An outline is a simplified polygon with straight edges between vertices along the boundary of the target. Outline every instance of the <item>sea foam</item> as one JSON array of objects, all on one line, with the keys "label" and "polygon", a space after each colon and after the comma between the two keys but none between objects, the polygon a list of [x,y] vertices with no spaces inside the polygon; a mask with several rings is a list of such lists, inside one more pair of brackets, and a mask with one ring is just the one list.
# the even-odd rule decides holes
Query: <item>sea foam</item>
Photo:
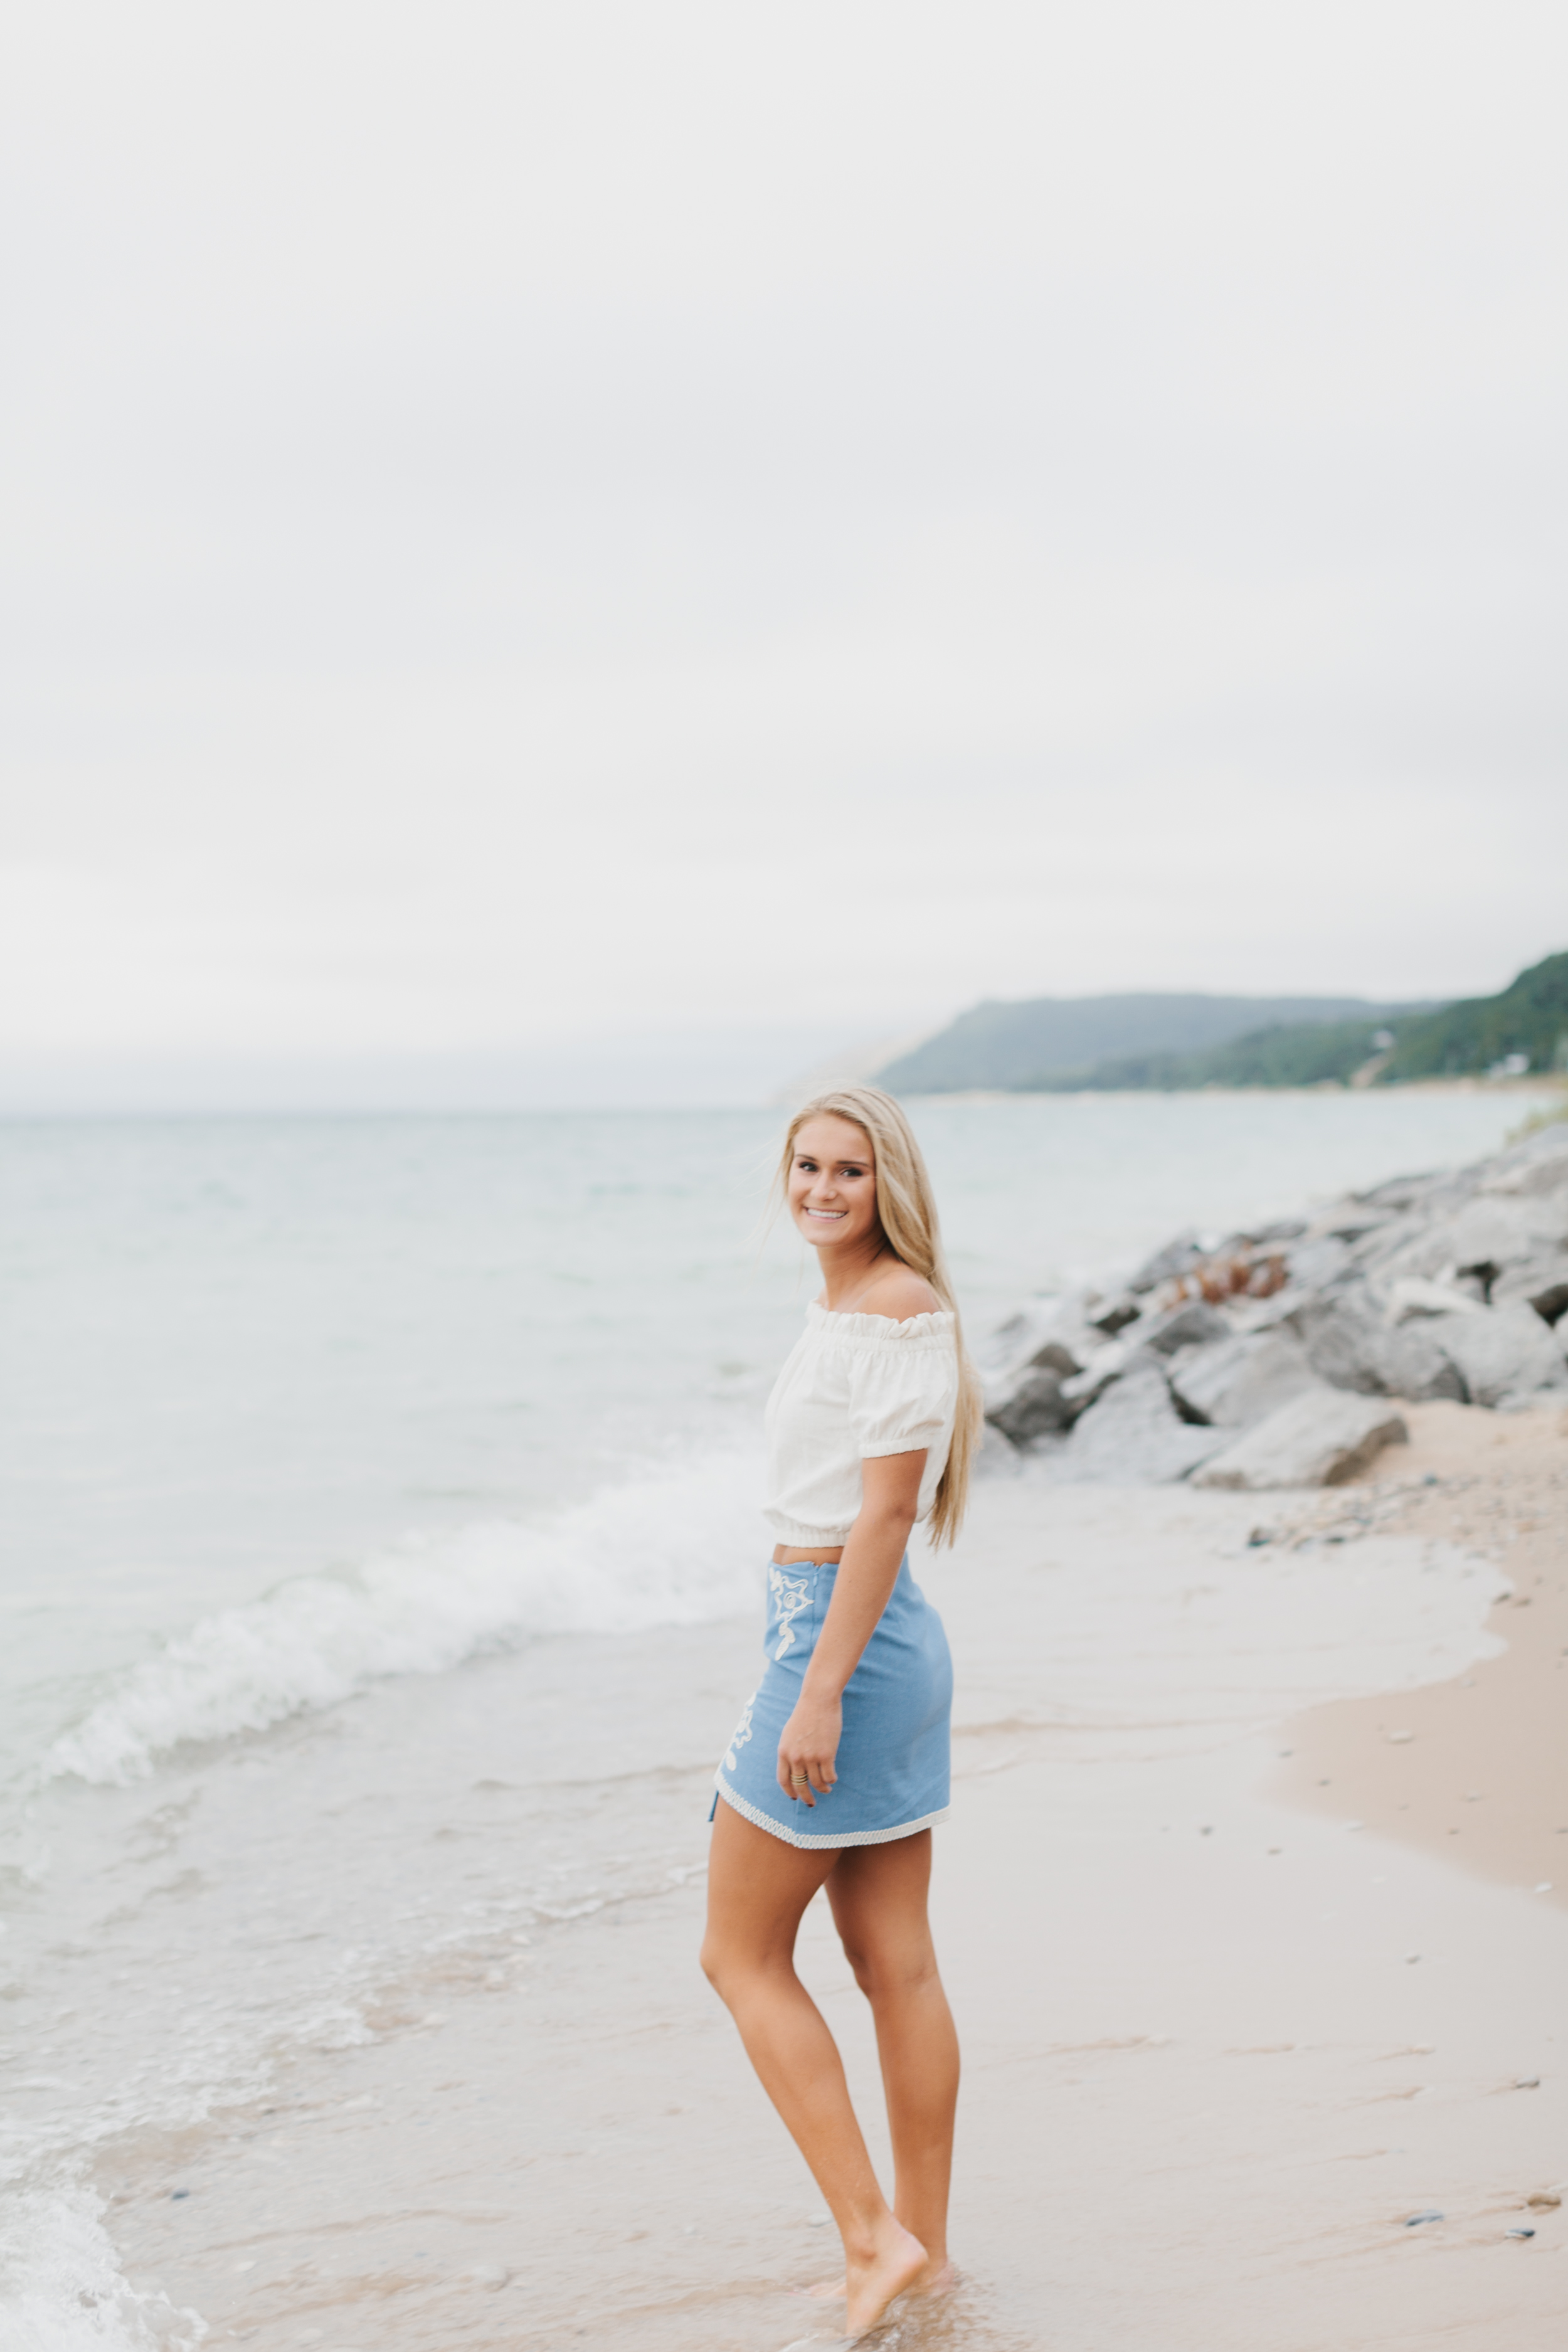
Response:
[{"label": "sea foam", "polygon": [[195,2312],[174,2307],[160,2288],[134,2289],[121,2273],[115,2252],[100,2221],[103,2200],[72,2181],[8,2192],[0,2236],[0,2338],[10,2352],[194,2352],[209,2330]]},{"label": "sea foam", "polygon": [[57,1740],[45,1758],[45,1775],[120,1784],[148,1775],[157,1756],[184,1741],[207,1741],[265,1728],[296,1713],[332,1706],[381,1675],[443,1673],[479,1652],[537,1633],[629,1632],[661,1623],[695,1623],[742,1612],[754,1601],[766,1531],[760,1521],[761,1463],[738,1451],[647,1470],[538,1526],[498,1522],[405,1542],[348,1572],[292,1577],[256,1602],[207,1616],[120,1678],[76,1727]]}]

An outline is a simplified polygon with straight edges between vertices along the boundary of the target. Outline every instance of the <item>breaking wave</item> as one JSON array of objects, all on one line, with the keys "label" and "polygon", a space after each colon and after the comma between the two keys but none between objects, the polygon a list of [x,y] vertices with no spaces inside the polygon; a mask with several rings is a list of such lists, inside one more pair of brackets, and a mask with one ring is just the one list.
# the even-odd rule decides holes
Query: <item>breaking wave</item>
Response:
[{"label": "breaking wave", "polygon": [[501,1522],[404,1542],[349,1572],[293,1577],[256,1602],[207,1616],[121,1678],[78,1726],[57,1740],[44,1761],[47,1776],[74,1775],[93,1783],[124,1783],[150,1773],[155,1757],[184,1741],[206,1741],[265,1728],[298,1712],[331,1707],[379,1676],[442,1673],[479,1652],[537,1633],[629,1632],[661,1623],[694,1623],[743,1612],[754,1599],[763,1533],[760,1521],[761,1465],[752,1454],[729,1453],[642,1473],[537,1527]]},{"label": "breaking wave", "polygon": [[71,2182],[10,2192],[0,2234],[0,2337],[11,2352],[194,2352],[209,2330],[195,2312],[175,2308],[159,2288],[134,2290],[121,2274],[112,2245],[100,2225],[102,2200]]}]

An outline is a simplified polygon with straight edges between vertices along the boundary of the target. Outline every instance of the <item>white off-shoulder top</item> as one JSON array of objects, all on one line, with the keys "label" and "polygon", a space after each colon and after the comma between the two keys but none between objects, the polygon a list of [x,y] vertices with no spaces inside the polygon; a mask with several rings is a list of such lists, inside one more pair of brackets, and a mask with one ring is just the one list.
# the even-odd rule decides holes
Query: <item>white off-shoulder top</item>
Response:
[{"label": "white off-shoulder top", "polygon": [[951,1446],[958,1396],[956,1318],[951,1311],[925,1312],[902,1321],[873,1314],[835,1313],[814,1302],[807,1307],[805,1328],[780,1372],[765,1409],[769,1466],[764,1517],[781,1540],[795,1547],[828,1548],[844,1543],[862,1506],[862,1460],[925,1449],[927,1457],[920,1490],[917,1517],[928,1517]]}]

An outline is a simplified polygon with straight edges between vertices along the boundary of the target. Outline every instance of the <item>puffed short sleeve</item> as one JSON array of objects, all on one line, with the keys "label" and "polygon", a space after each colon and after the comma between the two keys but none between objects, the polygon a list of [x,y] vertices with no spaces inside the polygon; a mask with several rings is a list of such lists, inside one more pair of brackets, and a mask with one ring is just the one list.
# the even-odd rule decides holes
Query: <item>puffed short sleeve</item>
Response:
[{"label": "puffed short sleeve", "polygon": [[952,1433],[958,1394],[957,1357],[953,1346],[916,1346],[889,1342],[857,1352],[850,1381],[849,1420],[857,1453],[862,1459],[945,1447]]}]

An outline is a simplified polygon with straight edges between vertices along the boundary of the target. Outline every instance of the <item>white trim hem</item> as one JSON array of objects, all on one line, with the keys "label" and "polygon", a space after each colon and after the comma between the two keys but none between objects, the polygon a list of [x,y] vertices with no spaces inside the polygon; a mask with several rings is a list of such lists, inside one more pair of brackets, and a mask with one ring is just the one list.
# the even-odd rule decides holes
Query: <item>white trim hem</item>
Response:
[{"label": "white trim hem", "polygon": [[828,1835],[794,1832],[729,1789],[721,1776],[716,1776],[714,1784],[719,1796],[734,1810],[755,1825],[797,1849],[824,1849],[854,1847],[893,1842],[944,1822],[952,1811],[949,1804],[921,1818],[891,1828]]}]

